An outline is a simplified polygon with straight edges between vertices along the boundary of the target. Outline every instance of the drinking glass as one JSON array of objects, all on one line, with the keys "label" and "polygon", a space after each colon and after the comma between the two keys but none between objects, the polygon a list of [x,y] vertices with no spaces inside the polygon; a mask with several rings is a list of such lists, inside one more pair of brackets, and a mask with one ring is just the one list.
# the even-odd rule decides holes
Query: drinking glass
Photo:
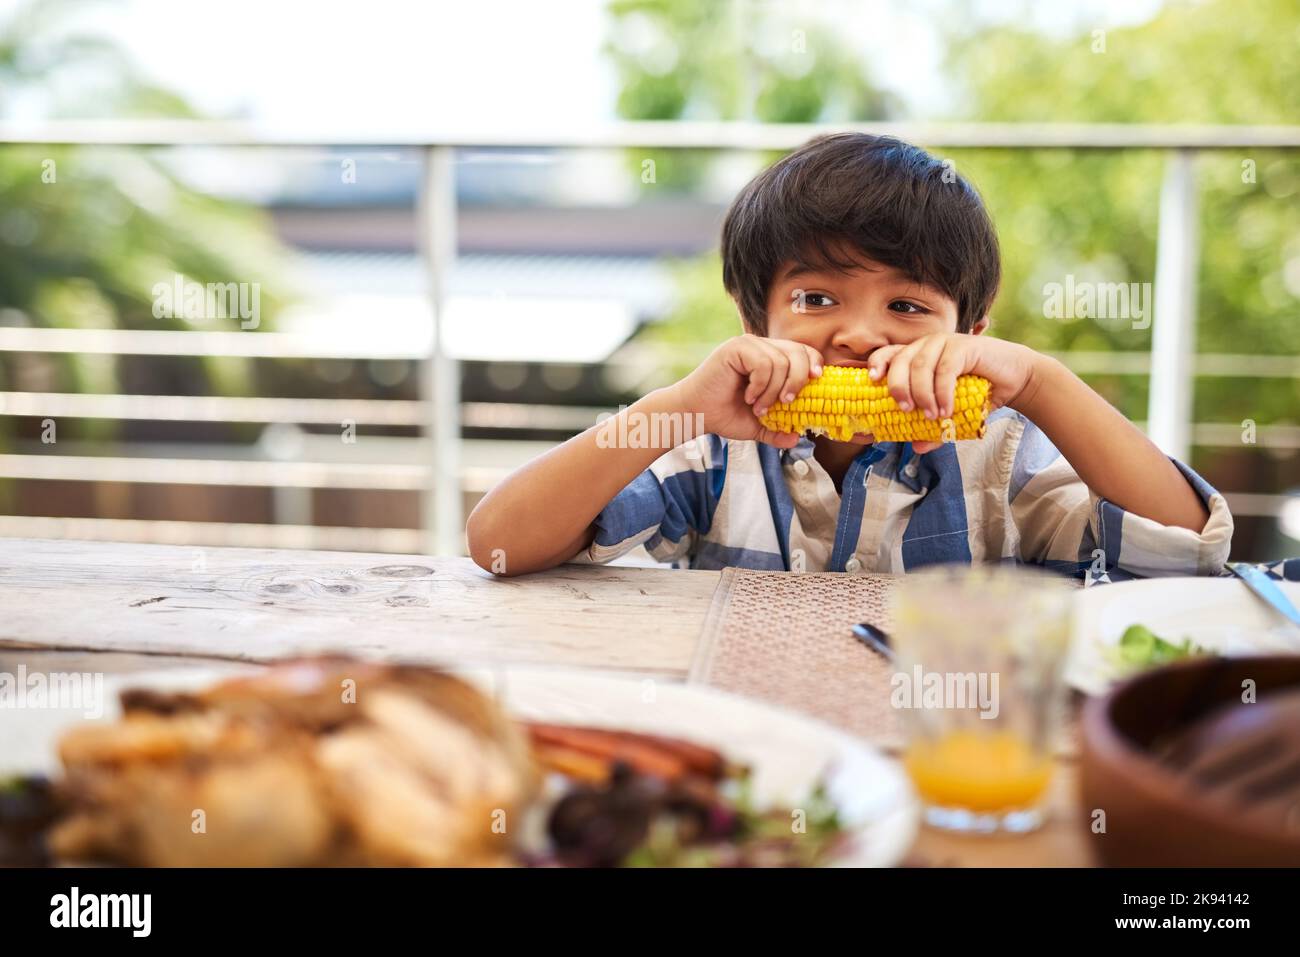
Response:
[{"label": "drinking glass", "polygon": [[944,565],[907,575],[897,586],[894,601],[896,671],[892,680],[891,703],[903,712],[906,744],[902,761],[924,805],[924,818],[931,826],[958,831],[988,832],[1032,830],[1042,824],[1063,700],[1063,673],[1069,645],[1073,590],[1065,578],[1013,565]]}]

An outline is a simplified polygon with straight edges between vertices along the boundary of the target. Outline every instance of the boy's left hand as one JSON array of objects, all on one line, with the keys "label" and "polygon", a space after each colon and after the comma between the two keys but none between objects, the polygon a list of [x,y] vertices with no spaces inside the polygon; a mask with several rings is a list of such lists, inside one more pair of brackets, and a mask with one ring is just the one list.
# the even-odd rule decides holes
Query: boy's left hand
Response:
[{"label": "boy's left hand", "polygon": [[[1042,356],[1023,345],[982,335],[954,333],[932,333],[905,344],[889,345],[876,349],[867,359],[872,378],[878,381],[884,376],[892,395],[902,410],[919,409],[931,419],[944,419],[952,414],[956,379],[963,374],[977,374],[991,381],[990,403],[993,410],[1008,405],[1014,407],[1023,399],[1032,398],[1036,371]],[[912,448],[920,454],[940,447],[940,442],[915,442]]]}]

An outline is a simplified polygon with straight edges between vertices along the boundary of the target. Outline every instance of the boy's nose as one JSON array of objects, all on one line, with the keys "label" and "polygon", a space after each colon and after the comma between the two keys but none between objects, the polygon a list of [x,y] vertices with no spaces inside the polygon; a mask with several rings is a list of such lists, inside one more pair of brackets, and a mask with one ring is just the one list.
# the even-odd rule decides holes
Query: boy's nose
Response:
[{"label": "boy's nose", "polygon": [[888,340],[880,329],[867,317],[846,320],[832,335],[831,344],[839,351],[855,358],[865,359],[870,353],[876,349],[889,344]]}]

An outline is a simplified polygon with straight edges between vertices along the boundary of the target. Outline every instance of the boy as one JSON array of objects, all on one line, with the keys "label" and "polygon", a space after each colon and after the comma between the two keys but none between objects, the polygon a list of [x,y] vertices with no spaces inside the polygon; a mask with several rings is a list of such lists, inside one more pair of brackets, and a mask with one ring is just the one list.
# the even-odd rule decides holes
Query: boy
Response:
[{"label": "boy", "polygon": [[[1167,457],[1117,411],[1060,363],[1021,345],[985,335],[1000,276],[998,244],[991,222],[975,190],[928,153],[893,138],[844,133],[815,139],[755,177],[733,202],[722,231],[723,283],[737,305],[746,334],[726,341],[684,379],[639,399],[615,420],[593,427],[520,469],[492,490],[471,514],[466,532],[471,556],[482,568],[513,576],[575,559],[606,563],[643,543],[654,558],[698,568],[740,566],[760,569],[899,573],[937,562],[1024,561],[1091,578],[1219,573],[1228,555],[1233,524],[1224,499],[1188,467]],[[846,442],[769,432],[758,419],[776,401],[788,401],[827,365],[867,366],[901,406],[940,420],[951,414],[955,377],[969,372],[990,379],[992,408],[984,439],[958,442],[877,443],[863,433]],[[666,415],[703,423],[704,433],[674,448],[669,429],[645,429],[644,421]],[[654,438],[618,447],[611,437]]]}]

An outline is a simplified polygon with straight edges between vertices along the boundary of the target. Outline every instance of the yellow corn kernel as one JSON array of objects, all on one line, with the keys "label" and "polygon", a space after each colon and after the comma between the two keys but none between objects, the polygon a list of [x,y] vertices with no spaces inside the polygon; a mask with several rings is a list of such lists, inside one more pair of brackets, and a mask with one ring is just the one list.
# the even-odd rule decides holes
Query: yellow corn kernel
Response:
[{"label": "yellow corn kernel", "polygon": [[760,420],[765,427],[776,432],[801,433],[808,430],[845,442],[858,433],[872,434],[877,441],[941,441],[983,438],[989,407],[990,383],[986,378],[972,375],[959,376],[954,393],[954,407],[950,419],[928,420],[920,410],[901,411],[884,383],[871,380],[865,367],[826,366],[821,377],[808,383],[792,403],[774,403]]}]

